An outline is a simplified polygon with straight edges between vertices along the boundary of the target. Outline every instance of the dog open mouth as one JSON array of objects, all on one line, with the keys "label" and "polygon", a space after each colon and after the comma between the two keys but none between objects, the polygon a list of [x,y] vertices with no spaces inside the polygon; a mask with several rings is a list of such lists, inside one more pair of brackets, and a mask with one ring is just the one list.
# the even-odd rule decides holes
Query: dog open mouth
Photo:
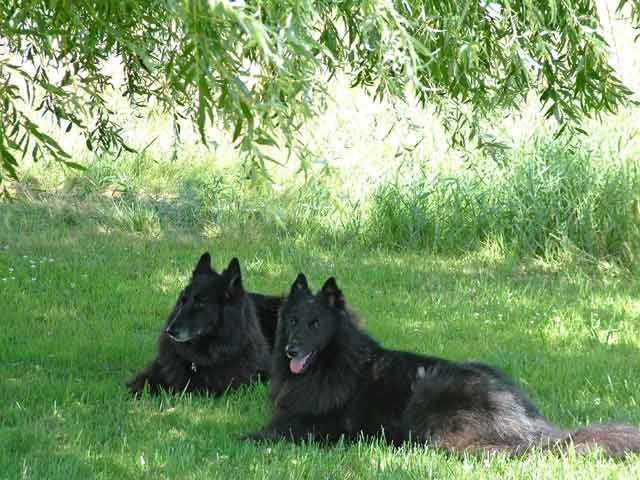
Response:
[{"label": "dog open mouth", "polygon": [[294,374],[300,374],[304,372],[308,368],[315,353],[316,352],[311,352],[303,357],[298,357],[290,359],[290,371]]}]

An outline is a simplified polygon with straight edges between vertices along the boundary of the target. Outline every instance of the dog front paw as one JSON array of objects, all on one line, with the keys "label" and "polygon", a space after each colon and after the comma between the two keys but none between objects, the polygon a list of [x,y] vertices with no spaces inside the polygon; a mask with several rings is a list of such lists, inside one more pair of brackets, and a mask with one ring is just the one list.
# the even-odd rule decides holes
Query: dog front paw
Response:
[{"label": "dog front paw", "polygon": [[140,375],[130,380],[125,384],[127,389],[129,393],[135,397],[140,396],[143,392],[147,383],[145,376]]}]

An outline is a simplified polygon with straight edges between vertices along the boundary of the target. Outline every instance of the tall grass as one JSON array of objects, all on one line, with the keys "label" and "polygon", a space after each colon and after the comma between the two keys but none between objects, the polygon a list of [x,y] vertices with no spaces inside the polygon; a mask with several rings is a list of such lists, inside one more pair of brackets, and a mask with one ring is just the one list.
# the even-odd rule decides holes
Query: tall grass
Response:
[{"label": "tall grass", "polygon": [[[527,147],[508,151],[499,163],[489,158],[480,159],[468,168],[451,167],[446,164],[433,165],[415,158],[410,168],[399,167],[394,177],[385,176],[359,200],[349,190],[350,183],[329,167],[309,171],[305,177],[295,175],[273,182],[254,175],[240,164],[222,168],[206,159],[157,160],[141,155],[127,157],[117,161],[98,159],[86,162],[87,170],[64,178],[63,190],[83,208],[97,208],[95,216],[107,228],[111,225],[148,236],[158,235],[165,227],[197,230],[215,235],[258,230],[268,235],[283,239],[302,238],[326,245],[334,243],[357,243],[366,248],[408,248],[441,253],[457,253],[475,250],[490,242],[515,255],[554,258],[577,254],[584,258],[613,260],[626,265],[637,261],[640,248],[640,161],[630,156],[623,160],[583,149],[569,148],[559,142],[538,140]],[[36,172],[31,183],[47,191],[46,179],[39,181]]]},{"label": "tall grass", "polygon": [[483,164],[454,174],[424,169],[408,181],[381,184],[374,193],[366,231],[367,240],[391,246],[412,246],[440,252],[463,251],[476,248],[488,240],[497,240],[516,253],[524,255],[556,256],[568,250],[574,250],[597,258],[610,258],[626,262],[636,260],[640,243],[640,163],[636,160],[622,161],[570,148],[555,142],[539,142],[532,151],[515,152],[500,165]]}]

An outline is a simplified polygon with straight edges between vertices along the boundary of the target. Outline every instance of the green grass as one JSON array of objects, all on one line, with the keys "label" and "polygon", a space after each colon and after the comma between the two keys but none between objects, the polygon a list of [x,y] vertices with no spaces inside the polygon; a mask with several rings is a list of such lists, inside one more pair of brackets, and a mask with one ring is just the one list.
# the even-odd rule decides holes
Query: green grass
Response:
[{"label": "green grass", "polygon": [[[433,113],[405,103],[373,103],[339,79],[331,88],[335,99],[325,113],[302,128],[309,148],[283,168],[269,169],[273,184],[240,159],[222,132],[211,132],[217,143],[209,149],[195,143],[195,133],[185,128],[178,150],[174,150],[170,118],[159,114],[143,120],[129,114],[123,135],[145,153],[118,158],[87,157],[82,137],[49,131],[87,171],[67,171],[46,163],[23,165],[16,203],[0,202],[0,366],[0,479],[171,478],[391,478],[640,478],[640,457],[614,463],[595,454],[584,457],[535,454],[514,461],[501,457],[452,457],[423,448],[394,449],[371,441],[328,448],[279,444],[257,446],[240,442],[237,436],[260,427],[270,417],[266,386],[248,387],[217,400],[196,396],[129,399],[122,383],[153,357],[156,337],[199,255],[209,249],[218,268],[238,255],[248,289],[271,293],[285,293],[298,271],[305,271],[316,289],[330,275],[336,276],[350,303],[363,318],[367,329],[385,345],[458,360],[475,359],[500,367],[516,378],[550,420],[567,427],[616,418],[640,424],[638,373],[640,369],[640,134],[640,108],[631,108],[616,116],[583,124],[590,133],[573,153],[554,141],[535,104],[527,106],[519,118],[497,119],[486,129],[512,148],[464,156],[449,149],[441,125]],[[623,62],[622,77],[636,85],[640,75],[632,31],[623,48],[637,60]],[[273,157],[284,162],[288,153],[274,149]],[[295,171],[304,159],[305,175]]]},{"label": "green grass", "polygon": [[[122,384],[153,356],[155,338],[200,253],[209,249],[218,268],[235,255],[240,259],[248,289],[274,293],[286,291],[298,271],[305,271],[315,289],[330,275],[336,276],[350,303],[363,318],[369,331],[386,346],[442,356],[455,360],[476,359],[501,367],[515,377],[549,419],[565,427],[614,418],[640,424],[637,373],[640,369],[640,283],[626,268],[587,269],[534,260],[520,260],[494,242],[486,242],[473,252],[456,256],[433,255],[416,249],[369,248],[335,238],[319,241],[320,230],[303,231],[305,212],[330,205],[330,198],[314,204],[323,194],[321,189],[286,189],[275,203],[259,210],[259,185],[254,193],[232,188],[228,175],[218,184],[208,176],[192,173],[182,179],[158,172],[158,190],[182,182],[174,198],[153,197],[153,185],[137,188],[135,175],[121,183],[135,187],[112,196],[112,187],[90,188],[84,193],[44,195],[0,206],[0,302],[3,318],[0,339],[0,478],[181,478],[521,478],[640,478],[640,457],[614,463],[595,454],[580,458],[570,452],[561,457],[537,453],[513,461],[502,457],[452,457],[421,447],[394,449],[371,441],[325,448],[284,443],[257,446],[239,441],[237,436],[261,426],[270,416],[265,386],[248,387],[216,400],[197,396],[147,398],[137,401],[129,399]],[[198,223],[203,215],[220,215],[204,225]],[[220,208],[205,210],[223,195]],[[284,204],[281,223],[274,221]],[[212,191],[205,203],[198,198]],[[322,214],[314,210],[308,218]]]},{"label": "green grass", "polygon": [[625,161],[597,152],[589,153],[579,149],[571,149],[559,142],[535,142],[525,151],[510,152],[499,165],[489,162],[480,162],[470,169],[452,172],[424,168],[407,181],[382,183],[373,195],[367,235],[371,239],[387,245],[411,245],[437,252],[466,251],[476,248],[484,242],[499,240],[508,250],[521,255],[535,255],[553,258],[572,250],[592,257],[614,259],[628,265],[635,261],[640,248],[640,163],[636,158]]}]

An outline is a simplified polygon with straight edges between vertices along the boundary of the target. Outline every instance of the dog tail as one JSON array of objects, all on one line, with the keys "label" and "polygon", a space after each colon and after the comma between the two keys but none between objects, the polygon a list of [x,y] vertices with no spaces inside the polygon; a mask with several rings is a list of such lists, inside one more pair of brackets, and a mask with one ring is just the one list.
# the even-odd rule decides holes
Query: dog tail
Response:
[{"label": "dog tail", "polygon": [[633,425],[617,423],[610,423],[606,424],[594,424],[577,429],[566,433],[555,445],[563,449],[572,445],[577,453],[582,454],[598,449],[602,450],[607,456],[615,458],[624,458],[627,454],[640,453],[640,430]]},{"label": "dog tail", "polygon": [[517,457],[539,448],[552,452],[559,453],[571,448],[579,455],[583,455],[593,451],[601,451],[608,457],[618,459],[624,459],[627,455],[640,453],[640,430],[633,425],[620,423],[608,423],[606,424],[593,424],[570,431],[553,431],[554,427],[549,423],[549,431],[545,432],[538,441],[528,441],[524,439],[515,440],[509,443],[495,441],[494,443],[480,444],[480,450],[487,452],[504,452],[509,455]]}]

